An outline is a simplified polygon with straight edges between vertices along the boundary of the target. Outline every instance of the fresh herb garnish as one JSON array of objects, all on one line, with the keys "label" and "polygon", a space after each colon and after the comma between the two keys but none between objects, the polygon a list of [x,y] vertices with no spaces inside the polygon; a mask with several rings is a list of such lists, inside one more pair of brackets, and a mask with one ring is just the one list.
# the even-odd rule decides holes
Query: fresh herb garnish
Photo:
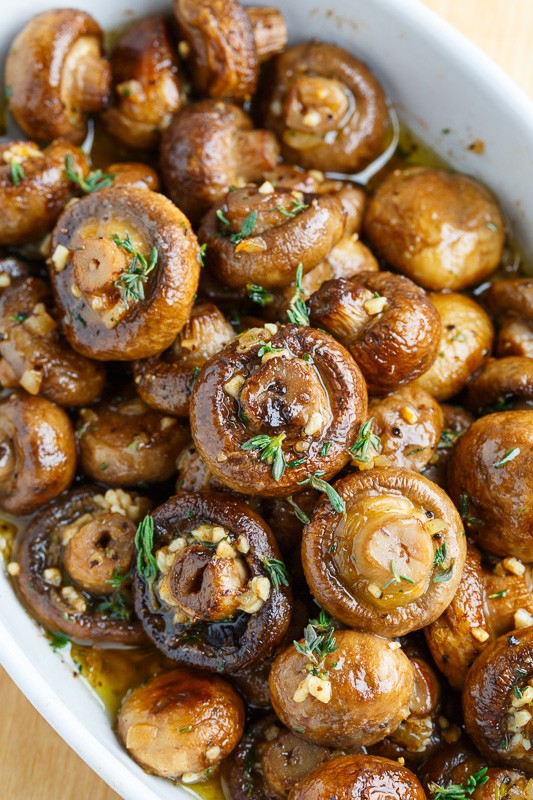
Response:
[{"label": "fresh herb garnish", "polygon": [[322,609],[318,620],[310,620],[304,631],[304,643],[302,644],[295,640],[293,644],[297,652],[308,658],[309,662],[306,666],[312,675],[320,677],[323,679],[327,678],[327,672],[324,668],[324,662],[327,656],[337,650],[336,641],[334,637],[335,628],[327,614]]},{"label": "fresh herb garnish", "polygon": [[522,691],[518,685],[521,680],[527,676],[527,671],[521,668],[518,668],[516,678],[513,687],[513,694],[517,699],[521,699],[523,695]]},{"label": "fresh herb garnish", "polygon": [[434,575],[433,579],[433,583],[439,583],[448,582],[451,578],[453,574],[454,568],[454,561],[452,561],[450,565],[446,570],[442,569]]},{"label": "fresh herb garnish", "polygon": [[14,315],[11,318],[15,323],[19,324],[25,321],[29,316],[29,314],[25,312],[19,312]]},{"label": "fresh herb garnish", "polygon": [[327,454],[332,444],[332,442],[330,441],[326,441],[323,445],[320,451],[320,456],[324,458]]},{"label": "fresh herb garnish", "polygon": [[285,216],[292,219],[302,211],[310,207],[296,199],[295,198],[292,202],[290,209],[287,209],[282,206],[274,206],[272,209],[278,211]]},{"label": "fresh herb garnish", "polygon": [[287,311],[287,315],[289,322],[299,325],[308,326],[309,324],[309,316],[306,305],[302,297],[303,264],[299,263],[295,277],[295,292],[289,303],[289,307]]},{"label": "fresh herb garnish", "polygon": [[231,224],[227,218],[225,216],[221,209],[219,209],[215,212],[216,216],[220,222],[224,225],[229,227]]},{"label": "fresh herb garnish", "polygon": [[207,247],[207,243],[202,243],[204,244],[200,245],[199,250],[197,257],[199,263],[201,267],[204,267],[205,263],[205,258]]},{"label": "fresh herb garnish", "polygon": [[263,307],[264,307],[272,303],[274,299],[274,295],[263,287],[257,284],[247,284],[246,288],[249,300]]},{"label": "fresh herb garnish", "polygon": [[115,589],[120,589],[123,583],[131,577],[131,570],[124,574],[121,573],[119,567],[115,567],[115,568],[110,579],[105,582],[109,584]]},{"label": "fresh herb garnish", "polygon": [[447,557],[447,545],[445,541],[443,544],[436,549],[434,556],[434,560],[433,564],[437,569],[441,569]]},{"label": "fresh herb garnish", "polygon": [[125,238],[121,239],[118,234],[114,234],[112,238],[114,242],[118,247],[122,247],[132,258],[126,270],[114,283],[115,287],[119,290],[122,300],[128,308],[130,303],[139,300],[144,300],[145,297],[144,286],[148,279],[148,275],[152,272],[157,263],[158,257],[157,249],[153,246],[148,263],[144,256],[134,248],[129,233],[126,233]]},{"label": "fresh herb garnish", "polygon": [[288,575],[287,570],[283,562],[279,559],[263,557],[262,560],[263,565],[269,576],[271,582],[275,589],[279,589],[282,586],[289,586]]},{"label": "fresh herb garnish", "polygon": [[86,193],[91,193],[103,188],[109,187],[113,182],[115,175],[106,173],[99,169],[92,171],[84,178],[74,169],[74,165],[72,155],[68,154],[65,158],[65,167],[63,172],[72,182],[76,184]]},{"label": "fresh herb garnish", "polygon": [[50,645],[54,651],[64,648],[64,647],[71,642],[70,638],[63,634],[51,634],[49,637]]},{"label": "fresh herb garnish", "polygon": [[148,514],[141,522],[138,527],[135,536],[135,544],[137,551],[137,569],[139,573],[145,580],[150,581],[154,579],[157,573],[157,563],[153,554],[154,534],[154,525],[153,518]]},{"label": "fresh herb garnish", "polygon": [[284,348],[275,347],[268,343],[262,342],[258,342],[259,345],[261,345],[256,355],[260,358],[264,355],[268,353],[276,354],[284,351]]},{"label": "fresh herb garnish", "polygon": [[307,461],[307,456],[303,456],[303,457],[291,460],[287,465],[287,468],[294,468],[299,466],[303,464]]},{"label": "fresh herb garnish", "polygon": [[446,787],[442,787],[434,783],[430,784],[429,789],[431,793],[431,800],[465,800],[473,794],[477,788],[488,782],[489,778],[487,774],[488,768],[484,767],[468,778],[465,785],[451,784]]},{"label": "fresh herb garnish", "polygon": [[272,472],[275,480],[279,482],[285,471],[286,463],[282,448],[283,441],[286,437],[286,434],[282,433],[273,437],[266,434],[262,434],[254,437],[241,445],[241,449],[248,451],[257,450],[261,452],[260,460],[272,465]]},{"label": "fresh herb garnish", "polygon": [[505,589],[498,592],[489,595],[489,599],[493,599],[504,598],[509,590]]},{"label": "fresh herb garnish", "polygon": [[257,221],[258,211],[254,210],[248,214],[244,220],[240,231],[232,234],[229,237],[229,241],[236,244],[249,237],[253,231]]},{"label": "fresh herb garnish", "polygon": [[443,430],[441,434],[437,449],[448,449],[453,447],[457,439],[461,436],[460,432],[449,430]]},{"label": "fresh herb garnish", "polygon": [[306,513],[300,508],[294,500],[292,496],[288,496],[285,501],[290,505],[293,510],[294,514],[298,520],[304,524],[309,524],[310,520]]},{"label": "fresh herb garnish", "polygon": [[390,560],[390,567],[392,575],[392,578],[387,581],[382,588],[384,592],[389,586],[393,584],[397,584],[401,582],[406,582],[410,584],[414,584],[413,580],[407,577],[400,575],[399,574],[393,560]]},{"label": "fresh herb garnish", "polygon": [[344,514],[346,511],[346,507],[344,502],[335,489],[320,477],[326,473],[321,470],[303,480],[298,482],[298,485],[309,485],[313,488],[327,495],[329,501],[335,511]]},{"label": "fresh herb garnish", "polygon": [[357,461],[364,463],[368,462],[370,458],[369,450],[372,447],[377,454],[381,447],[381,442],[380,437],[371,430],[374,419],[372,416],[368,421],[363,424],[360,430],[359,437],[355,444],[350,448],[350,452]]},{"label": "fresh herb garnish", "polygon": [[96,610],[100,612],[105,616],[113,619],[122,620],[128,620],[131,615],[131,610],[127,605],[126,600],[120,591],[115,591],[111,596],[100,601],[96,606]]},{"label": "fresh herb garnish", "polygon": [[492,466],[496,468],[500,467],[511,461],[517,457],[521,452],[519,447],[514,447],[506,452],[504,456],[499,461],[493,462]]},{"label": "fresh herb garnish", "polygon": [[484,525],[483,521],[475,517],[470,515],[468,508],[469,504],[469,496],[465,493],[460,494],[458,510],[463,521],[468,524]]},{"label": "fresh herb garnish", "polygon": [[20,164],[13,160],[10,163],[10,168],[11,180],[14,186],[18,186],[25,177],[25,173],[23,168]]}]

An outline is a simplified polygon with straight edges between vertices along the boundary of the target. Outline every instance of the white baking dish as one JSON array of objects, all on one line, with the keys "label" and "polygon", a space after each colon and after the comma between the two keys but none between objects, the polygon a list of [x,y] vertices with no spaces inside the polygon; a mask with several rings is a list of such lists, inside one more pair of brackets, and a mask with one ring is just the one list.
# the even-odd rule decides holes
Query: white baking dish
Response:
[{"label": "white baking dish", "polygon": [[[533,263],[533,103],[491,62],[462,36],[414,0],[271,0],[285,12],[293,39],[319,38],[337,42],[374,66],[399,112],[410,128],[457,168],[480,178],[494,191],[502,203],[522,251]],[[176,800],[189,794],[163,780],[146,775],[119,747],[101,704],[51,649],[47,640],[19,604],[5,576],[0,573],[0,661],[35,707],[73,748],[108,784],[127,800]],[[78,6],[93,14],[105,29],[125,24],[132,16],[140,16],[171,5],[147,0],[55,0],[55,6]],[[0,52],[4,54],[15,33],[36,12],[50,8],[50,0],[23,0],[3,4],[0,26]],[[475,139],[484,141],[484,152],[478,155],[467,148]]]}]

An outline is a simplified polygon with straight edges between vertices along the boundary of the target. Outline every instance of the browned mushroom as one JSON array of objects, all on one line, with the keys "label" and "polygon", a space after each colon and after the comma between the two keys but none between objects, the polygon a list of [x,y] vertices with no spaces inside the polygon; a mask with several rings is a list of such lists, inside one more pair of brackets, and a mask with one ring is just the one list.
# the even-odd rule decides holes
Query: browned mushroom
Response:
[{"label": "browned mushroom", "polygon": [[221,99],[226,98],[242,101],[250,99],[256,87],[259,63],[282,51],[287,43],[287,31],[284,18],[278,8],[266,7],[242,7],[238,0],[204,0],[200,3],[190,0],[174,0],[174,12],[182,40],[179,45],[180,54],[187,61],[193,85],[199,94]]},{"label": "browned mushroom", "polygon": [[516,278],[518,279],[498,280],[493,282],[484,296],[485,301],[491,313],[496,317],[498,325],[497,353],[501,356],[516,356],[533,357],[533,281],[528,278]]},{"label": "browned mushroom", "polygon": [[[375,743],[395,730],[409,714],[409,705],[414,689],[414,675],[411,663],[396,643],[365,633],[354,631],[337,631],[320,619],[309,624],[304,633],[304,639],[291,646],[276,657],[270,675],[270,688],[273,708],[280,719],[291,731],[316,744],[329,747],[348,748]],[[316,635],[320,637],[319,647],[311,647]]]},{"label": "browned mushroom", "polygon": [[158,648],[173,660],[219,672],[238,673],[241,667],[270,654],[286,633],[290,617],[290,597],[286,570],[280,558],[274,536],[264,521],[241,501],[225,494],[180,492],[143,521],[138,539],[138,568],[134,576],[135,607],[147,634]]},{"label": "browned mushroom", "polygon": [[430,368],[417,380],[417,384],[426,390],[439,401],[448,400],[462,390],[470,377],[482,366],[491,352],[494,332],[490,319],[481,306],[468,296],[454,293],[431,294],[429,298],[441,317],[442,331],[437,357]]},{"label": "browned mushroom", "polygon": [[162,412],[179,416],[188,416],[190,394],[200,369],[206,361],[217,353],[236,337],[233,328],[215,305],[208,303],[198,303],[193,309],[190,317],[169,349],[159,355],[134,363],[134,376],[138,393],[147,404]]},{"label": "browned mushroom", "polygon": [[447,466],[456,441],[470,426],[474,420],[473,416],[466,410],[459,406],[442,403],[441,408],[443,416],[443,427],[436,451],[431,458],[429,464],[421,471],[425,477],[437,484],[446,491],[447,487]]},{"label": "browned mushroom", "polygon": [[194,444],[190,444],[181,451],[176,461],[177,471],[176,492],[183,490],[192,492],[212,490],[225,490],[224,485],[214,477],[208,468],[206,463],[197,450]]},{"label": "browned mushroom", "polygon": [[278,159],[279,148],[274,135],[270,131],[253,129],[251,118],[237,106],[229,103],[205,100],[190,104],[178,113],[163,133],[161,145],[161,168],[169,196],[195,225],[213,204],[220,202],[231,187],[241,186],[250,181],[261,180],[263,174],[275,166]]},{"label": "browned mushroom", "polygon": [[104,367],[74,352],[60,334],[58,326],[50,312],[51,300],[49,288],[43,281],[37,278],[28,277],[22,280],[14,281],[10,287],[4,291],[0,299],[0,380],[5,387],[21,386],[32,395],[40,394],[63,406],[76,406],[96,401],[104,389],[105,372]]},{"label": "browned mushroom", "polygon": [[450,495],[460,509],[469,534],[475,538],[483,548],[496,555],[533,562],[533,508],[531,504],[531,494],[533,490],[533,411],[522,410],[490,414],[475,421],[455,445],[448,467],[448,487]]},{"label": "browned mushroom", "polygon": [[348,625],[383,636],[396,636],[420,629],[437,619],[450,603],[460,582],[466,553],[466,542],[460,518],[451,501],[441,489],[417,473],[408,470],[381,468],[351,474],[334,484],[334,488],[344,502],[346,510],[344,517],[322,499],[316,506],[309,525],[303,530],[302,557],[306,578],[314,598],[333,616]]},{"label": "browned mushroom", "polygon": [[102,54],[103,33],[96,21],[88,14],[80,10],[66,8],[46,11],[33,17],[16,37],[11,45],[6,61],[5,80],[9,90],[9,107],[17,123],[27,135],[38,140],[47,140],[63,137],[78,145],[85,138],[88,113],[102,110],[107,104],[112,70]]},{"label": "browned mushroom", "polygon": [[141,644],[145,639],[138,621],[134,618],[129,586],[136,524],[149,508],[149,502],[144,498],[119,490],[109,490],[103,495],[95,486],[86,486],[73,490],[49,505],[35,516],[25,533],[14,556],[19,566],[18,586],[24,601],[34,616],[52,633],[61,633],[87,644],[94,642],[113,642],[125,644]]},{"label": "browned mushroom", "polygon": [[304,274],[317,266],[340,240],[354,232],[359,214],[361,191],[350,184],[341,184],[341,188],[332,192],[307,195],[294,190],[276,189],[268,180],[259,186],[252,184],[228,193],[223,202],[209,211],[204,218],[198,232],[199,240],[207,245],[206,264],[223,283],[236,288],[245,288],[251,284],[257,284],[267,288],[288,286],[294,280],[300,263]]},{"label": "browned mushroom", "polygon": [[200,254],[197,240],[185,216],[164,196],[144,189],[121,186],[106,188],[85,196],[62,214],[54,231],[51,244],[50,275],[65,334],[72,347],[82,354],[103,360],[127,360],[150,356],[168,347],[189,317],[198,283]]},{"label": "browned mushroom", "polygon": [[0,508],[13,514],[22,515],[30,513],[67,488],[74,478],[76,467],[76,448],[74,434],[71,423],[65,412],[54,404],[44,398],[34,397],[16,391],[0,403]]},{"label": "browned mushroom", "polygon": [[175,45],[172,40],[169,22],[161,15],[150,17],[134,24],[123,34],[114,48],[111,60],[114,88],[114,103],[102,116],[106,130],[125,147],[143,150],[153,149],[158,145],[161,131],[169,125],[173,114],[182,106],[184,94]]},{"label": "browned mushroom", "polygon": [[74,195],[73,186],[64,171],[67,158],[72,160],[73,167],[84,178],[88,172],[88,162],[82,151],[63,140],[57,140],[42,151],[34,142],[14,141],[0,145],[0,213],[2,220],[0,231],[0,245],[19,245],[40,239],[50,232],[68,200]]},{"label": "browned mushroom", "polygon": [[311,298],[309,304],[311,321],[318,327],[324,328],[343,343],[351,353],[363,372],[370,394],[385,394],[422,375],[433,363],[437,355],[441,327],[438,313],[423,291],[408,279],[388,272],[360,274],[350,280],[342,278],[326,282]]},{"label": "browned mushroom", "polygon": [[355,442],[357,431],[366,414],[366,389],[358,368],[343,347],[326,334],[311,328],[297,325],[277,326],[266,323],[267,327],[250,329],[208,361],[197,378],[191,398],[190,415],[193,438],[210,471],[234,491],[262,496],[285,496],[305,485],[325,490],[324,483],[346,464],[349,458],[348,448]]},{"label": "browned mushroom", "polygon": [[131,186],[137,188],[142,188],[157,192],[160,188],[160,181],[157,172],[149,166],[141,162],[121,162],[110,164],[106,169],[106,173],[113,175],[113,186]]},{"label": "browned mushroom", "polygon": [[206,781],[222,760],[229,755],[240,739],[244,729],[245,712],[242,700],[229,683],[218,677],[183,668],[177,668],[158,675],[127,694],[119,711],[117,722],[117,735],[127,751],[147,772],[173,779],[180,778],[185,785]]},{"label": "browned mushroom", "polygon": [[288,560],[293,563],[293,572],[299,568],[299,557],[294,564],[294,558],[301,545],[303,528],[309,521],[320,494],[316,489],[307,488],[286,498],[282,497],[267,498],[263,500],[261,506],[263,515],[275,534],[282,552],[287,555]]},{"label": "browned mushroom", "polygon": [[308,168],[354,174],[366,166],[383,151],[389,123],[386,99],[382,87],[369,69],[345,50],[333,44],[312,41],[291,47],[273,61],[265,73],[258,96],[259,114],[265,125],[276,133],[282,142],[282,154],[286,160]]},{"label": "browned mushroom", "polygon": [[459,290],[480,282],[494,271],[500,262],[505,235],[505,226],[501,212],[494,198],[485,187],[466,176],[428,168],[414,167],[395,171],[381,183],[369,204],[365,222],[366,234],[381,256],[392,266],[425,288],[436,290],[448,289]]},{"label": "browned mushroom", "polygon": [[126,393],[125,397],[119,396],[90,408],[82,409],[80,415],[82,424],[78,432],[81,466],[86,475],[110,486],[133,486],[144,482],[148,483],[167,480],[176,473],[176,458],[189,438],[189,433],[175,417],[167,416],[150,408],[137,396]]},{"label": "browned mushroom", "polygon": [[0,293],[11,286],[13,282],[19,279],[29,277],[32,273],[32,269],[29,263],[21,259],[0,250]]},{"label": "browned mushroom", "polygon": [[467,385],[466,404],[471,410],[478,414],[510,409],[519,404],[530,406],[533,400],[533,359],[521,356],[509,356],[502,358],[488,360],[482,369]]}]

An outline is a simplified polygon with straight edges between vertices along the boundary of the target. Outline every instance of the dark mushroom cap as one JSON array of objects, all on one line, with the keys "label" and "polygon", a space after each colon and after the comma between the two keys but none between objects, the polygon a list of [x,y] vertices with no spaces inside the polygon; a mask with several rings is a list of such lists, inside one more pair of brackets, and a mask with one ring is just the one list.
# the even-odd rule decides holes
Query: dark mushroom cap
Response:
[{"label": "dark mushroom cap", "polygon": [[[54,231],[51,244],[50,275],[66,336],[72,347],[81,353],[102,360],[126,360],[147,357],[168,347],[189,317],[199,278],[199,250],[196,238],[185,216],[165,196],[143,189],[119,186],[104,189],[84,197],[64,212]],[[144,272],[145,278],[140,288],[138,280],[131,288],[131,276],[140,269],[138,257],[113,240],[116,234],[125,242],[129,234],[131,246],[142,254],[149,267],[153,254],[158,256],[153,270]]]},{"label": "dark mushroom cap", "polygon": [[[240,597],[255,579],[265,578],[269,575],[264,560],[279,559],[279,553],[273,534],[261,518],[241,501],[225,494],[181,492],[154,511],[154,552],[160,550],[170,562],[164,576],[161,567],[164,559],[160,555],[156,578],[146,579],[137,572],[134,577],[135,607],[147,634],[161,651],[173,660],[215,671],[231,673],[269,653],[282,639],[288,627],[290,615],[290,595],[287,586],[270,582],[268,597],[249,613],[240,609]],[[202,525],[217,526],[225,531],[224,544],[242,549],[229,556],[217,555],[218,548],[195,537],[196,544],[188,544],[180,551],[166,550],[176,539],[187,536]],[[235,588],[234,574],[237,569],[242,573],[241,586],[237,587],[233,611],[228,614],[228,604],[233,602],[223,587]],[[197,620],[187,621],[187,614],[180,613],[184,603]],[[244,535],[249,546],[248,550],[237,542]],[[169,591],[162,592],[165,574]]]},{"label": "dark mushroom cap", "polygon": [[0,292],[11,286],[14,281],[21,278],[26,278],[32,274],[32,269],[29,263],[6,252],[0,251]]},{"label": "dark mushroom cap", "polygon": [[495,410],[502,405],[518,401],[533,401],[533,359],[517,356],[511,356],[497,359],[489,359],[481,370],[467,385],[466,405],[475,413],[480,414],[489,410]]},{"label": "dark mushroom cap", "polygon": [[499,357],[512,356],[521,356],[529,358],[533,358],[533,323],[528,323],[512,316],[504,317],[499,321],[496,348],[496,353]]},{"label": "dark mushroom cap", "polygon": [[366,234],[381,256],[393,267],[427,289],[440,290],[444,289],[459,290],[478,283],[493,272],[500,262],[505,235],[505,225],[497,202],[487,189],[473,179],[460,174],[422,167],[412,167],[392,172],[379,186],[370,202],[365,220]]},{"label": "dark mushroom cap", "polygon": [[16,384],[21,384],[30,394],[40,394],[63,406],[71,407],[93,402],[98,399],[104,389],[106,374],[103,365],[94,362],[73,351],[61,334],[55,319],[50,315],[51,293],[48,286],[39,278],[28,277],[14,282],[0,297],[0,354],[4,363],[8,365]]},{"label": "dark mushroom cap", "polygon": [[50,504],[36,515],[28,527],[15,555],[20,567],[18,587],[24,601],[34,617],[53,633],[61,632],[85,644],[109,642],[133,645],[146,641],[143,632],[133,613],[133,609],[122,588],[117,591],[122,597],[110,606],[109,594],[93,595],[86,590],[82,592],[72,587],[72,581],[64,569],[63,560],[67,537],[94,518],[107,519],[105,512],[113,512],[117,507],[121,507],[121,516],[127,517],[125,506],[130,509],[148,505],[142,499],[123,493],[100,494],[96,485],[77,488]]},{"label": "dark mushroom cap", "polygon": [[302,543],[302,558],[307,581],[314,597],[331,615],[348,625],[384,636],[396,636],[420,629],[437,619],[450,603],[459,584],[466,554],[466,542],[460,518],[452,502],[441,489],[417,473],[401,469],[379,468],[348,475],[333,485],[346,505],[346,516],[339,514],[323,499],[315,507],[310,524],[305,527]]},{"label": "dark mushroom cap", "polygon": [[309,168],[347,173],[355,173],[367,166],[383,149],[389,124],[386,99],[382,87],[369,69],[345,50],[333,44],[312,41],[291,47],[272,61],[264,74],[258,95],[259,114],[265,125],[276,133],[281,140],[283,157],[288,161]]},{"label": "dark mushroom cap", "polygon": [[[258,496],[284,496],[300,489],[299,483],[318,472],[326,481],[347,463],[349,456],[348,448],[354,443],[359,426],[366,415],[366,391],[361,374],[346,350],[328,335],[309,327],[289,325],[274,329],[252,328],[206,363],[196,381],[191,398],[190,415],[193,440],[212,473],[233,490]],[[282,469],[269,458],[256,440],[259,435],[267,442],[277,441],[286,467]],[[265,344],[268,352],[258,356]]]},{"label": "dark mushroom cap", "polygon": [[424,763],[418,774],[426,792],[430,795],[433,791],[430,786],[446,787],[452,784],[465,785],[469,776],[476,773],[485,766],[485,761],[475,750],[472,744],[464,735],[460,740],[454,743],[443,743]]},{"label": "dark mushroom cap", "polygon": [[433,455],[429,463],[422,471],[424,476],[447,491],[447,465],[457,439],[467,430],[474,420],[474,416],[460,406],[443,403],[441,407],[443,418],[442,430],[436,451]]},{"label": "dark mushroom cap", "polygon": [[490,286],[484,296],[484,300],[490,312],[497,317],[512,314],[529,322],[533,322],[533,278],[517,278],[515,279],[495,280]]},{"label": "dark mushroom cap", "polygon": [[9,397],[0,403],[0,509],[19,515],[28,514],[59,494],[71,484],[76,470],[76,447],[72,424],[63,410],[44,398],[34,397],[15,390]]},{"label": "dark mushroom cap", "polygon": [[86,113],[101,110],[107,104],[111,74],[110,66],[102,55],[103,32],[92,16],[80,10],[67,8],[50,10],[34,16],[12,42],[6,61],[6,84],[11,87],[9,107],[19,125],[27,135],[38,140],[48,140],[62,136],[76,144],[82,143],[86,133]]},{"label": "dark mushroom cap", "polygon": [[530,501],[533,488],[533,411],[524,410],[490,414],[475,421],[456,444],[448,466],[448,488],[451,497],[461,509],[468,533],[473,536],[483,548],[496,555],[515,557],[528,562],[533,560],[533,509]]}]

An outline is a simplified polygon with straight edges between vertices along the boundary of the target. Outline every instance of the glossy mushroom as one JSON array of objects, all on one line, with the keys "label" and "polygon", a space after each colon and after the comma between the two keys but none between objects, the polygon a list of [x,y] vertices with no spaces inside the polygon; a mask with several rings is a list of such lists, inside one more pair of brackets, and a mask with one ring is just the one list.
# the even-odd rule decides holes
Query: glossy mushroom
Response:
[{"label": "glossy mushroom", "polygon": [[448,487],[450,495],[460,509],[467,531],[484,549],[499,556],[521,559],[526,562],[533,561],[533,509],[530,502],[533,478],[533,411],[522,410],[490,414],[475,421],[455,445],[448,467]]},{"label": "glossy mushroom", "polygon": [[157,15],[133,24],[121,37],[114,48],[111,59],[114,87],[113,104],[102,116],[105,127],[109,134],[125,147],[142,150],[150,150],[158,145],[161,131],[166,128],[184,101],[184,93],[175,44],[172,39],[170,24],[164,17]]},{"label": "glossy mushroom", "polygon": [[32,268],[29,262],[23,260],[0,249],[0,293],[11,286],[13,282],[19,279],[29,277],[32,273]]},{"label": "glossy mushroom", "polygon": [[491,320],[481,306],[468,296],[455,293],[430,294],[429,298],[441,317],[442,329],[441,338],[437,348],[437,357],[427,371],[417,380],[417,384],[438,400],[443,401],[450,399],[462,390],[471,376],[483,365],[491,352],[494,334]]},{"label": "glossy mushroom", "polygon": [[421,470],[425,477],[437,484],[447,492],[447,466],[456,442],[470,426],[474,420],[473,416],[465,409],[460,406],[445,403],[441,405],[443,420],[443,426],[437,448],[430,460],[428,465]]},{"label": "glossy mushroom", "polygon": [[379,254],[387,263],[425,288],[435,290],[460,290],[479,283],[496,269],[501,259],[506,227],[496,201],[486,188],[473,179],[460,174],[422,167],[413,167],[393,171],[378,187],[370,202],[365,220],[365,232]]},{"label": "glossy mushroom", "polygon": [[253,129],[252,120],[242,109],[232,103],[210,100],[202,100],[190,104],[175,115],[169,126],[163,132],[161,144],[161,169],[170,198],[187,216],[193,224],[197,223],[213,204],[221,201],[230,188],[244,185],[250,181],[260,181],[264,173],[272,169],[278,161],[279,146],[274,135],[270,131]]},{"label": "glossy mushroom", "polygon": [[533,281],[529,278],[514,278],[516,279],[497,280],[492,283],[484,296],[484,300],[490,312],[496,317],[498,329],[497,346],[497,352],[499,356],[516,356],[533,357]]},{"label": "glossy mushroom", "polygon": [[504,358],[494,359],[489,359],[478,374],[474,376],[467,386],[466,404],[474,413],[479,414],[500,410],[505,410],[517,405],[524,407],[533,406],[533,359],[521,356],[509,356]]},{"label": "glossy mushroom", "polygon": [[172,779],[180,778],[184,784],[199,783],[206,780],[224,758],[229,755],[238,742],[244,730],[245,712],[243,702],[231,685],[219,677],[183,668],[177,668],[157,675],[127,694],[119,710],[116,727],[118,737],[130,755],[149,773]]},{"label": "glossy mushroom", "polygon": [[189,0],[174,0],[174,11],[180,36],[179,51],[187,64],[194,87],[199,94],[220,99],[226,98],[240,101],[249,100],[256,87],[259,63],[282,51],[287,43],[287,31],[283,15],[276,7],[253,7],[245,8],[236,0],[204,0],[200,3]]},{"label": "glossy mushroom", "polygon": [[337,619],[350,626],[384,636],[398,636],[422,628],[437,619],[451,602],[459,584],[466,554],[466,542],[460,518],[452,502],[441,489],[417,473],[402,469],[380,468],[351,474],[335,483],[334,488],[346,505],[344,517],[322,499],[316,506],[309,525],[305,527],[302,543],[302,558],[307,582],[316,601]]},{"label": "glossy mushroom", "polygon": [[380,154],[384,147],[389,123],[387,104],[383,89],[372,72],[345,50],[333,44],[313,41],[288,48],[283,54],[276,57],[266,70],[261,86],[258,102],[260,117],[265,125],[276,133],[282,144],[282,156],[289,162],[308,168],[345,173],[355,173],[361,170]]},{"label": "glossy mushroom", "polygon": [[196,446],[213,474],[234,491],[262,496],[286,496],[308,484],[317,489],[316,481],[326,481],[347,463],[349,456],[348,448],[355,442],[357,431],[366,414],[366,391],[361,374],[346,350],[328,335],[311,328],[297,325],[275,326],[250,329],[206,363],[197,379],[191,396],[190,413],[191,429]]},{"label": "glossy mushroom", "polygon": [[158,173],[151,167],[141,162],[124,162],[112,163],[106,169],[106,173],[113,175],[113,186],[129,186],[146,189],[153,191],[158,192],[160,188],[160,181]]},{"label": "glossy mushroom", "polygon": [[148,405],[162,412],[184,417],[188,415],[190,395],[199,371],[206,361],[217,353],[236,337],[233,328],[216,306],[210,303],[199,303],[194,306],[190,317],[170,347],[160,355],[134,363],[134,377],[138,393]]},{"label": "glossy mushroom", "polygon": [[78,487],[51,503],[33,518],[14,555],[19,566],[18,588],[32,615],[52,633],[61,633],[85,644],[110,642],[133,645],[146,641],[140,626],[134,616],[129,587],[129,574],[133,555],[136,524],[150,506],[146,499],[120,490],[108,490],[104,495],[94,486]]},{"label": "glossy mushroom", "polygon": [[0,230],[0,245],[22,245],[41,238],[50,232],[67,202],[75,193],[73,185],[64,172],[67,159],[71,159],[73,168],[84,178],[88,172],[88,162],[83,152],[64,140],[57,140],[42,150],[32,141],[14,141],[0,145],[0,212],[2,223]]},{"label": "glossy mushroom", "polygon": [[219,672],[232,673],[270,653],[283,638],[288,627],[290,615],[290,598],[285,568],[280,559],[274,536],[264,521],[241,501],[225,494],[180,492],[157,509],[143,524],[148,533],[141,536],[138,548],[138,569],[134,577],[135,607],[147,634],[158,648],[173,660]]},{"label": "glossy mushroom", "polygon": [[313,324],[325,329],[342,342],[351,353],[363,372],[370,394],[385,394],[418,377],[431,367],[437,356],[441,326],[438,313],[423,291],[407,278],[387,272],[358,274],[355,278],[327,281],[309,300],[310,317]]},{"label": "glossy mushroom", "polygon": [[74,478],[76,467],[76,447],[72,424],[64,411],[51,402],[43,398],[31,396],[19,391],[15,391],[0,403],[0,508],[12,514],[23,515],[31,513],[67,488]]},{"label": "glossy mushroom", "polygon": [[5,80],[10,92],[9,107],[17,123],[27,135],[40,141],[63,137],[76,144],[81,144],[86,134],[88,113],[100,111],[107,105],[112,70],[102,54],[103,33],[97,22],[88,14],[80,10],[67,8],[50,10],[34,16],[12,42],[6,61]]},{"label": "glossy mushroom", "polygon": [[127,360],[146,357],[162,351],[170,345],[189,317],[198,283],[200,264],[198,243],[185,216],[164,196],[144,189],[120,186],[102,189],[86,196],[64,211],[53,233],[49,269],[63,330],[72,347],[82,354],[102,360]]},{"label": "glossy mushroom", "polygon": [[129,394],[125,398],[120,396],[90,408],[82,409],[78,437],[81,467],[87,476],[110,486],[134,486],[138,484],[165,481],[175,474],[177,457],[189,439],[189,433],[175,417],[167,416],[150,408],[137,396]]},{"label": "glossy mushroom", "polygon": [[69,346],[61,334],[53,314],[50,291],[47,285],[39,278],[28,277],[14,282],[0,297],[0,380],[4,386],[13,387],[20,386],[33,395],[42,395],[62,406],[71,407],[93,402],[98,399],[104,388],[106,376],[103,366],[75,353]]}]

